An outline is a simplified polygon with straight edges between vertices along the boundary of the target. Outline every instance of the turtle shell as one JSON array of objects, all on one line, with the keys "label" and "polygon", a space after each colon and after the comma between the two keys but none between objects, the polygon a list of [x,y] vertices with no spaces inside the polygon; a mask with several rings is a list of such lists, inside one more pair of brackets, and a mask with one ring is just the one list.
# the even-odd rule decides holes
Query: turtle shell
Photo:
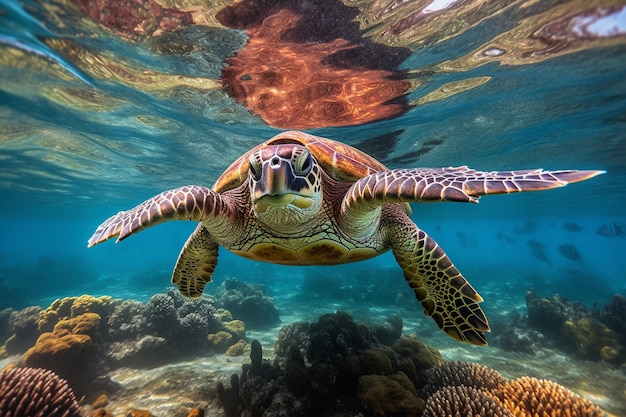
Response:
[{"label": "turtle shell", "polygon": [[247,152],[240,157],[221,175],[213,186],[213,190],[219,193],[238,187],[245,181],[249,173],[249,155],[258,149],[281,144],[298,144],[306,147],[316,159],[324,171],[333,178],[340,181],[353,182],[373,173],[388,170],[385,166],[374,158],[355,148],[339,142],[296,131],[288,131],[277,135]]}]

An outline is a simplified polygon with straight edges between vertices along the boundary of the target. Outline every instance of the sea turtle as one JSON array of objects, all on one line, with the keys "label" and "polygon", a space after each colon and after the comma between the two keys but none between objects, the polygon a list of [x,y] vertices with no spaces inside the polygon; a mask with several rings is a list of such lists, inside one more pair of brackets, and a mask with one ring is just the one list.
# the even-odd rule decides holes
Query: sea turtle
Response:
[{"label": "sea turtle", "polygon": [[121,240],[148,227],[170,220],[192,220],[199,223],[180,253],[172,278],[182,294],[188,297],[199,297],[217,265],[218,246],[249,259],[287,265],[330,265],[358,261],[371,258],[391,249],[424,311],[446,333],[456,339],[478,345],[487,344],[483,332],[489,331],[489,324],[479,304],[483,299],[460,273],[437,243],[411,221],[408,202],[431,201],[476,202],[480,195],[550,189],[590,178],[603,171],[544,171],[540,169],[499,172],[481,172],[464,167],[397,169],[389,170],[380,162],[351,146],[301,132],[292,131],[281,133],[244,154],[225,171],[211,189],[203,186],[191,185],[163,192],[130,210],[119,212],[100,225],[88,242],[89,248],[116,235]]}]

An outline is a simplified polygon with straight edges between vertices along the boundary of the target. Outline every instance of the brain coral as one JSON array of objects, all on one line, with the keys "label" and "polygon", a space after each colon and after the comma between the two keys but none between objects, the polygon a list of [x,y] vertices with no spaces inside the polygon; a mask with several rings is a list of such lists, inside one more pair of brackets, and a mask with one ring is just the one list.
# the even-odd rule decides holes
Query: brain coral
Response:
[{"label": "brain coral", "polygon": [[52,332],[43,333],[38,339],[35,345],[28,350],[23,357],[23,363],[27,366],[44,368],[52,370],[65,379],[75,389],[83,389],[94,370],[95,359],[100,347],[101,337],[99,331],[100,316],[95,313],[86,313],[77,317],[59,321],[55,326]]},{"label": "brain coral", "polygon": [[66,382],[50,370],[34,368],[12,368],[0,371],[0,415],[7,417],[13,416],[26,417],[82,417],[74,394]]}]

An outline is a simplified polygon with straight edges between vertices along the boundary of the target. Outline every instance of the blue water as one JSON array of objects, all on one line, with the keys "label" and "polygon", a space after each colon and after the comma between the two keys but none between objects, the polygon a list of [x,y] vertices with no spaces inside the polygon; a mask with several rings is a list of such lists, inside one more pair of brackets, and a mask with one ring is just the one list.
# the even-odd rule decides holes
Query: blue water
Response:
[{"label": "blue water", "polygon": [[[605,225],[626,226],[626,5],[602,9],[603,1],[592,7],[581,2],[491,2],[484,8],[471,8],[472,2],[446,2],[433,16],[402,29],[421,2],[383,9],[373,2],[356,2],[354,22],[360,22],[362,39],[404,50],[407,56],[393,69],[411,84],[401,97],[407,108],[390,118],[336,127],[331,118],[306,132],[351,144],[376,157],[390,168],[467,165],[483,171],[534,168],[606,170],[606,174],[552,191],[483,197],[478,205],[457,203],[413,204],[412,219],[435,239],[484,298],[483,306],[488,317],[503,317],[512,312],[525,313],[524,293],[531,288],[546,297],[559,293],[590,308],[603,305],[616,293],[626,296],[626,236],[597,233]],[[85,294],[147,300],[155,293],[166,291],[179,250],[196,225],[180,221],[157,226],[116,245],[110,241],[87,250],[87,240],[104,218],[132,207],[159,192],[187,184],[211,185],[233,160],[251,148],[290,127],[275,126],[231,96],[219,80],[227,59],[243,48],[249,36],[243,29],[224,26],[213,16],[229,4],[181,6],[179,10],[193,10],[194,21],[170,29],[137,31],[132,24],[122,29],[89,16],[82,5],[88,2],[1,0],[0,15],[0,308],[21,309],[30,305],[48,306],[55,298]],[[265,284],[280,309],[302,319],[315,320],[317,311],[299,311],[296,299],[303,293],[319,301],[320,310],[344,309],[363,316],[360,298],[374,306],[378,284],[397,285],[415,319],[431,330],[436,326],[423,316],[390,252],[364,263],[334,267],[285,267],[246,261],[222,250],[209,294],[229,276]],[[329,276],[330,292],[307,287],[307,276]],[[557,250],[563,243],[576,246],[580,260],[568,259]],[[538,259],[527,243],[532,240],[546,244],[545,259]],[[625,412],[622,396],[611,403],[615,413]],[[572,222],[582,227],[578,232],[567,231],[562,225]],[[298,111],[298,105],[286,101],[286,111]],[[379,308],[393,308],[383,296]],[[570,26],[556,25],[568,18]],[[176,0],[166,6],[176,10]]]}]

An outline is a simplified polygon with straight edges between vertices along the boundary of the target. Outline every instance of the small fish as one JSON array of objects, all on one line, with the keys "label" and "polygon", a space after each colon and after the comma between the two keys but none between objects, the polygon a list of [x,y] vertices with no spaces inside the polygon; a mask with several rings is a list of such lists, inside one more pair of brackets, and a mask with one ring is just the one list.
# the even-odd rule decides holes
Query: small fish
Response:
[{"label": "small fish", "polygon": [[568,223],[564,223],[562,226],[563,229],[569,232],[581,232],[584,228],[584,227],[579,225],[579,224],[572,222],[566,222]]},{"label": "small fish", "polygon": [[538,259],[542,260],[550,265],[552,265],[552,264],[546,253],[544,249],[538,248],[534,248],[531,250],[531,254]]},{"label": "small fish", "polygon": [[558,247],[558,249],[559,253],[564,257],[571,260],[580,262],[582,258],[580,254],[575,246],[571,244],[564,244]]},{"label": "small fish", "polygon": [[601,236],[607,237],[626,236],[626,225],[621,225],[614,223],[607,223],[600,226],[596,231],[597,234]]},{"label": "small fish", "polygon": [[536,223],[530,221],[526,221],[523,226],[519,226],[514,228],[514,233],[519,234],[526,234],[535,232],[538,226]]},{"label": "small fish", "polygon": [[543,250],[548,247],[544,244],[538,241],[534,240],[530,240],[526,242],[528,243],[527,244],[530,248],[539,250]]}]

